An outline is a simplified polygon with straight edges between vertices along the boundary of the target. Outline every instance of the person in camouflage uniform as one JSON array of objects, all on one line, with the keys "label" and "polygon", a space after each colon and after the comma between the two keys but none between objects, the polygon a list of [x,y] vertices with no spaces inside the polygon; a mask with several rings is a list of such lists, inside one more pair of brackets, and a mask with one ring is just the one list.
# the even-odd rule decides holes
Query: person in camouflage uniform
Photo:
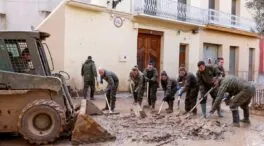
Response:
[{"label": "person in camouflage uniform", "polygon": [[130,83],[132,87],[133,93],[134,101],[135,105],[137,103],[139,103],[139,105],[141,105],[144,93],[144,78],[143,73],[139,71],[137,66],[136,66],[132,68],[132,70],[129,75],[129,79],[131,83]]},{"label": "person in camouflage uniform", "polygon": [[216,71],[217,69],[218,75],[216,76],[221,77],[225,77],[225,70],[223,66],[224,64],[224,59],[221,57],[220,57],[216,60],[218,61],[216,65],[215,66]]},{"label": "person in camouflage uniform", "polygon": [[148,101],[149,107],[150,105],[153,110],[155,107],[156,100],[156,96],[158,85],[158,72],[156,68],[154,68],[152,63],[151,61],[148,65],[148,67],[144,70],[143,75],[144,73],[144,78],[145,82],[149,84],[149,87],[146,88],[149,88],[148,99]]},{"label": "person in camouflage uniform", "polygon": [[[95,84],[95,79],[97,82],[97,74],[96,67],[94,61],[93,61],[91,56],[88,56],[88,58],[82,66],[81,73],[81,74],[83,77],[84,83],[84,87],[83,91],[84,99],[88,98],[87,97],[88,88],[90,87],[90,99],[93,100],[94,100]],[[97,83],[98,85],[98,82]]]},{"label": "person in camouflage uniform", "polygon": [[167,113],[172,113],[173,111],[173,109],[174,97],[177,91],[177,83],[176,79],[172,78],[169,77],[165,71],[164,70],[161,74],[161,84],[164,91],[164,96],[163,101],[166,101],[167,102],[169,107],[166,110]]},{"label": "person in camouflage uniform", "polygon": [[[185,109],[186,113],[190,111],[196,104],[198,95],[199,89],[196,78],[194,74],[189,72],[188,74],[186,70],[182,66],[179,70],[179,76],[177,81],[179,82],[183,82],[184,83],[183,87],[179,90],[178,96],[182,97],[182,94],[186,92],[185,101]],[[197,110],[196,107],[193,111],[193,114],[195,115],[197,114]]]},{"label": "person in camouflage uniform", "polygon": [[219,86],[217,97],[210,113],[213,114],[214,112],[221,103],[222,99],[223,99],[226,92],[230,94],[226,100],[226,103],[230,108],[232,112],[233,120],[233,125],[237,127],[241,126],[240,125],[239,120],[239,116],[238,107],[240,106],[243,110],[244,115],[244,119],[240,121],[246,123],[250,124],[249,115],[249,106],[251,99],[255,94],[256,90],[253,84],[241,78],[233,76],[229,76],[225,78],[220,80],[219,82],[220,88]]},{"label": "person in camouflage uniform", "polygon": [[[216,97],[217,97],[217,90],[216,86],[218,78],[217,75],[220,74],[213,66],[209,65],[205,65],[205,62],[203,61],[199,61],[197,65],[198,66],[198,70],[196,74],[200,92],[201,94],[201,98],[203,98],[204,99],[200,102],[202,110],[203,116],[206,117],[206,105],[207,97],[204,97],[207,92],[212,88],[214,88],[210,93],[211,97],[213,98],[212,102],[212,106],[214,102]],[[218,116],[221,117],[222,117],[220,109],[220,107],[219,106],[217,110],[218,112]]]},{"label": "person in camouflage uniform", "polygon": [[[114,111],[115,107],[116,97],[116,93],[118,88],[119,82],[119,80],[116,74],[110,71],[108,71],[102,68],[101,69],[100,67],[99,72],[101,79],[101,84],[103,84],[103,80],[104,80],[108,83],[107,87],[104,91],[106,92],[106,96],[110,105],[111,111]],[[108,107],[106,102],[105,108],[102,110],[108,110]]]}]

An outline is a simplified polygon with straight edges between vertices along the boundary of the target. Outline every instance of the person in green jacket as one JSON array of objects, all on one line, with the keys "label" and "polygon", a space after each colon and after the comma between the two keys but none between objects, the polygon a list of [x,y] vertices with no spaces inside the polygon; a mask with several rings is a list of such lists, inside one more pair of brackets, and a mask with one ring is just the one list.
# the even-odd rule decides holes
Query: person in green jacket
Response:
[{"label": "person in green jacket", "polygon": [[140,106],[142,104],[142,100],[144,95],[144,77],[142,72],[140,72],[137,66],[134,66],[129,74],[129,80],[131,85],[130,85],[133,91],[132,91],[133,93],[134,101],[135,105],[137,102]]},{"label": "person in green jacket", "polygon": [[97,78],[97,74],[96,67],[94,61],[93,61],[91,56],[88,56],[88,58],[82,66],[81,73],[81,74],[83,77],[84,83],[84,87],[83,91],[84,99],[88,98],[87,97],[88,88],[90,87],[90,99],[93,100],[94,100],[95,84],[95,79],[97,83],[98,86]]},{"label": "person in green jacket", "polygon": [[[251,99],[255,94],[256,90],[254,85],[250,82],[238,77],[232,76],[228,76],[223,79],[219,80],[219,84],[220,86],[218,90],[217,97],[211,110],[210,112],[212,115],[216,109],[217,111],[217,109],[221,103],[222,99],[226,98],[225,101],[227,105],[229,105],[230,108],[232,112],[233,120],[233,126],[238,127],[240,126],[240,122],[246,123],[250,124],[249,115],[249,105],[251,101]],[[238,107],[242,107],[244,115],[244,119],[240,121],[239,116]],[[227,97],[225,97],[225,93],[229,93]]]},{"label": "person in green jacket", "polygon": [[[213,100],[212,101],[212,106],[217,96],[217,89],[216,85],[218,80],[218,75],[220,74],[216,68],[211,65],[205,65],[205,62],[203,61],[199,61],[197,65],[198,66],[198,70],[196,74],[198,84],[201,95],[201,99],[202,98],[204,99],[199,103],[201,104],[202,112],[203,115],[206,119],[206,107],[207,97],[204,97],[207,92],[212,88],[214,89],[210,92],[210,94]],[[221,117],[222,117],[222,114],[219,106],[217,110],[218,112],[218,116]]]}]

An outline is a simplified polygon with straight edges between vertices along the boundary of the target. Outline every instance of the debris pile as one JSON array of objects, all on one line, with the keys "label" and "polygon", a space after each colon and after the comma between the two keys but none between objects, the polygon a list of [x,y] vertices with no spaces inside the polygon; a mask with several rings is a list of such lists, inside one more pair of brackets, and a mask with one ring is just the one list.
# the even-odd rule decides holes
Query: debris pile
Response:
[{"label": "debris pile", "polygon": [[162,115],[164,116],[151,114],[147,118],[143,119],[139,119],[132,114],[122,114],[120,115],[95,117],[95,120],[105,127],[109,132],[116,136],[116,141],[120,142],[129,140],[133,142],[158,143],[176,143],[177,139],[200,139],[204,140],[211,139],[219,140],[224,138],[223,133],[228,129],[226,124],[223,124],[217,121],[210,119],[210,120],[202,118],[185,118],[185,116],[177,115]]},{"label": "debris pile", "polygon": [[264,111],[264,104],[253,104],[251,107],[251,109],[260,111]]}]

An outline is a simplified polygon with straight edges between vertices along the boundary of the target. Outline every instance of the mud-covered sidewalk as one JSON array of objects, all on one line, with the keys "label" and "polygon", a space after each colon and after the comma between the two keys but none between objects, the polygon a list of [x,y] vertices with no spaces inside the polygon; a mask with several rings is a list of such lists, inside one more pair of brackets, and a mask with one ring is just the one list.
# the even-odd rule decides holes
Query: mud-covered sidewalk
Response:
[{"label": "mud-covered sidewalk", "polygon": [[138,118],[132,113],[117,115],[96,117],[95,120],[98,122],[110,132],[116,136],[115,144],[123,144],[127,142],[136,143],[142,143],[160,145],[169,144],[174,145],[178,145],[177,141],[180,139],[200,140],[198,139],[206,140],[210,139],[219,140],[224,138],[224,132],[229,129],[227,124],[223,124],[216,120],[209,120],[202,118],[195,118],[178,115],[174,114],[162,115],[157,115],[154,113],[148,112],[148,117],[143,119]]},{"label": "mud-covered sidewalk", "polygon": [[[157,112],[152,113],[150,109],[145,109],[148,117],[144,119],[140,119],[136,117],[131,110],[133,106],[133,99],[129,93],[119,93],[117,96],[116,111],[121,113],[117,115],[106,116],[106,115],[91,117],[94,119],[100,124],[109,132],[116,137],[116,141],[110,141],[102,143],[82,144],[86,146],[142,146],[140,145],[149,146],[173,146],[177,145],[182,146],[246,146],[264,146],[264,117],[261,117],[250,115],[251,125],[243,125],[242,123],[240,128],[235,128],[231,127],[232,119],[229,108],[222,103],[222,107],[224,114],[224,118],[218,118],[216,114],[208,119],[201,118],[200,111],[200,106],[198,106],[198,115],[186,119],[185,116],[181,115],[184,111],[184,99],[181,99],[180,111],[176,104],[174,104],[174,112],[168,115],[165,111],[167,104],[165,104],[161,112],[160,116],[156,115]],[[29,146],[29,144],[18,136],[4,136],[0,135],[0,146]],[[95,97],[96,101],[91,101],[100,108],[105,107],[105,102],[104,95],[96,95]],[[49,144],[49,146],[70,146],[72,145],[69,139],[60,139],[53,144]],[[159,91],[158,94],[158,98],[156,106],[157,111],[162,102],[163,92]],[[240,111],[240,118],[244,117],[242,111]],[[80,98],[73,101],[79,102]],[[146,100],[144,97],[144,105],[146,104]],[[207,111],[209,111],[211,107],[207,107]],[[210,105],[210,100],[207,105]]]}]

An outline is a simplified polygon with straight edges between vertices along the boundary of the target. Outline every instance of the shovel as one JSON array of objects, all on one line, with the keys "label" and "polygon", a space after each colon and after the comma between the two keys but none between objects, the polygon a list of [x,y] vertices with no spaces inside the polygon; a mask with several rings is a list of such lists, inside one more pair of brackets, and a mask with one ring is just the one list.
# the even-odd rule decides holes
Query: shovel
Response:
[{"label": "shovel", "polygon": [[189,114],[184,118],[188,118],[190,116],[189,112],[190,114],[200,103],[204,98],[205,97],[212,91],[215,87],[212,87],[204,96],[204,97],[200,98],[198,102],[196,104],[187,114]]},{"label": "shovel", "polygon": [[177,101],[178,111],[180,108],[180,102],[181,96],[178,96],[178,103]]},{"label": "shovel", "polygon": [[110,115],[114,115],[119,114],[118,112],[114,112],[111,110],[109,102],[105,93],[105,97],[107,104],[109,112],[108,114]]},{"label": "shovel", "polygon": [[[136,104],[136,108],[135,106],[133,106],[133,110],[136,116],[139,117],[143,118],[147,117],[146,113],[144,112],[139,104]],[[130,83],[130,89],[132,92],[132,87]]]},{"label": "shovel", "polygon": [[164,100],[161,105],[157,114],[160,115],[161,110],[162,110],[163,105],[165,102]]},{"label": "shovel", "polygon": [[[147,90],[146,97],[147,95],[147,100],[150,100],[148,99],[149,97],[149,82],[147,82]],[[143,107],[149,107],[147,105]]]}]

